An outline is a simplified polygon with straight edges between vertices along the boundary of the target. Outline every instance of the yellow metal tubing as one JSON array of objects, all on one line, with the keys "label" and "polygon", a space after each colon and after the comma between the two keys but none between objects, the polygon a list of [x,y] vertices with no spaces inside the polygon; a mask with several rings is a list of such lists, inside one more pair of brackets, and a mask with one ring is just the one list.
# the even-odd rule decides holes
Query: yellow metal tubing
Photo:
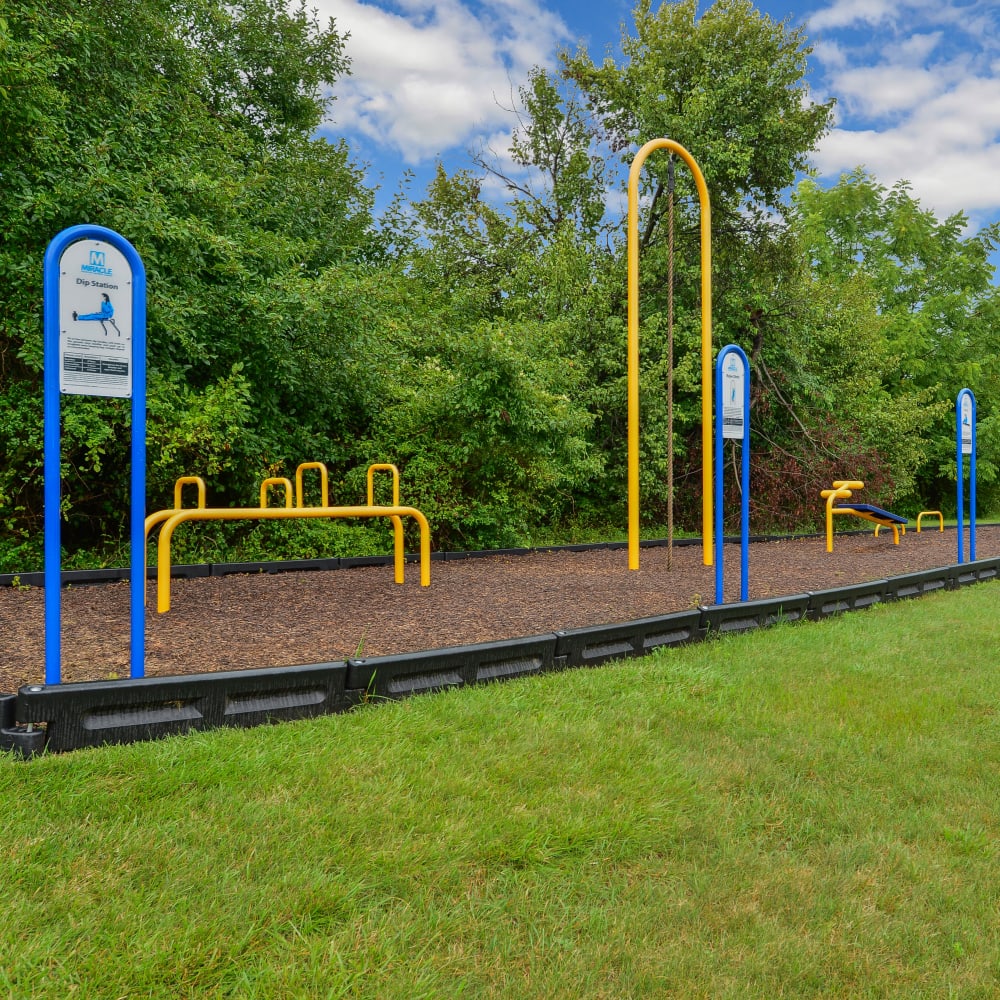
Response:
[{"label": "yellow metal tubing", "polygon": [[[379,471],[389,471],[392,475],[392,506],[400,506],[400,474],[398,469],[393,463],[374,463],[367,468],[367,500],[369,506],[374,506],[374,472]],[[394,533],[394,559],[396,579],[397,583],[403,583],[404,545],[403,527],[401,518],[394,515],[391,519]]]},{"label": "yellow metal tubing", "polygon": [[826,500],[826,552],[833,552],[833,517],[835,510],[834,505],[837,500],[851,498],[853,490],[862,489],[865,484],[860,481],[834,481],[832,489],[823,489],[820,496]]},{"label": "yellow metal tubing", "polygon": [[643,163],[652,152],[663,149],[676,153],[688,166],[693,174],[700,201],[701,213],[701,298],[702,330],[701,357],[702,374],[703,522],[703,563],[707,566],[713,563],[713,512],[712,351],[711,213],[708,189],[701,170],[689,152],[673,140],[662,138],[649,141],[639,150],[632,162],[629,175],[627,249],[628,273],[628,352],[627,375],[628,397],[628,551],[629,569],[639,569],[639,316],[639,272],[638,219],[639,179]]},{"label": "yellow metal tubing", "polygon": [[[892,527],[895,533],[897,529],[904,537],[906,532],[906,525],[897,525],[892,522],[877,520],[869,515],[863,515],[855,512],[856,516],[867,516],[867,519],[875,521],[875,525],[874,536],[878,539],[880,527]],[[895,544],[898,544],[898,532],[894,536]]]},{"label": "yellow metal tubing", "polygon": [[820,496],[826,500],[826,552],[833,552],[833,517],[837,515],[848,515],[875,523],[875,536],[878,537],[879,527],[890,527],[893,532],[894,544],[899,545],[900,527],[905,536],[905,526],[884,519],[865,511],[859,511],[848,508],[840,509],[835,506],[837,500],[850,498],[854,491],[864,488],[863,481],[834,481],[832,489],[823,489]]},{"label": "yellow metal tubing", "polygon": [[197,501],[196,506],[203,509],[206,505],[206,485],[202,477],[198,476],[184,476],[178,478],[175,483],[174,492],[174,509],[182,509],[182,490],[184,485],[195,485],[197,489]]},{"label": "yellow metal tubing", "polygon": [[143,567],[144,585],[144,599],[145,601],[146,571],[146,547],[150,533],[156,526],[169,518],[172,514],[181,509],[182,491],[184,485],[195,485],[197,489],[197,509],[204,509],[206,502],[206,486],[204,480],[198,476],[186,476],[176,479],[174,490],[174,508],[170,510],[163,510],[150,514],[145,518],[144,525]]},{"label": "yellow metal tubing", "polygon": [[374,463],[368,467],[367,474],[367,498],[369,507],[374,505],[374,475],[375,471],[390,471],[392,475],[392,487],[393,505],[398,506],[400,493],[400,476],[398,468],[393,463]]},{"label": "yellow metal tubing", "polygon": [[174,493],[174,509],[157,511],[146,517],[144,524],[145,539],[147,540],[152,529],[158,524],[164,521],[181,508],[182,492],[183,485],[196,484],[198,497],[197,508],[202,510],[205,506],[206,496],[206,488],[203,478],[196,476],[179,477],[175,482]]},{"label": "yellow metal tubing", "polygon": [[328,472],[326,465],[321,462],[307,462],[299,464],[295,472],[296,495],[296,507],[304,507],[303,490],[303,472],[308,469],[317,469],[320,474],[321,498],[321,506],[329,507]]},{"label": "yellow metal tubing", "polygon": [[942,511],[921,511],[917,517],[917,525],[916,529],[917,533],[921,533],[921,521],[924,516],[934,516],[938,518],[940,532],[944,532],[944,521]]},{"label": "yellow metal tubing", "polygon": [[291,481],[287,478],[283,477],[268,477],[262,483],[260,489],[260,507],[265,509],[268,508],[268,491],[271,486],[280,485],[284,487],[285,493],[285,508],[290,509],[293,507],[293,490]]},{"label": "yellow metal tubing", "polygon": [[171,555],[170,550],[172,535],[177,526],[188,521],[278,519],[329,517],[412,517],[417,521],[420,531],[420,583],[425,587],[430,585],[430,535],[428,522],[420,511],[411,507],[391,506],[356,506],[352,507],[266,508],[216,508],[188,509],[172,513],[162,528],[158,541],[158,564],[157,571],[158,613],[166,613],[170,608]]}]

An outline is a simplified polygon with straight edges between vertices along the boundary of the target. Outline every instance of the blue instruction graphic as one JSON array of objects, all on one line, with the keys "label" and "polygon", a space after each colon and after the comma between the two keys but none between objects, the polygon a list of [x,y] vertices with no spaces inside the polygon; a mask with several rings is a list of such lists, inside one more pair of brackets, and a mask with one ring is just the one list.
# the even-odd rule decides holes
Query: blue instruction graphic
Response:
[{"label": "blue instruction graphic", "polygon": [[72,317],[74,321],[95,321],[100,322],[104,334],[108,335],[107,325],[109,322],[120,338],[121,332],[114,319],[114,308],[107,293],[102,293],[102,300],[98,312],[84,314],[80,314],[74,311]]}]

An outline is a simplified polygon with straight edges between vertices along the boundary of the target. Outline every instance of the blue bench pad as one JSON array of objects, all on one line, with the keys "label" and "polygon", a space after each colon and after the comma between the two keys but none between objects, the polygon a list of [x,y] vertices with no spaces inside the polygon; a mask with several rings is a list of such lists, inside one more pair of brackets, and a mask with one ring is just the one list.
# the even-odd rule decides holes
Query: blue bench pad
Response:
[{"label": "blue bench pad", "polygon": [[908,519],[884,510],[875,506],[867,504],[845,503],[838,503],[834,509],[848,509],[882,518],[890,522],[898,524],[908,524]]}]

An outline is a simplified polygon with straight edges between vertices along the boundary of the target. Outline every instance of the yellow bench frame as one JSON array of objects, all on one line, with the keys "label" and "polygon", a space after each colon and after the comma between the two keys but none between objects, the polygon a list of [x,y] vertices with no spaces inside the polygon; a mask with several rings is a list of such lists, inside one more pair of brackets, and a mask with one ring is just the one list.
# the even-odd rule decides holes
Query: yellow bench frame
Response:
[{"label": "yellow bench frame", "polygon": [[850,515],[876,524],[875,532],[877,537],[879,527],[892,528],[894,544],[899,545],[900,529],[905,536],[905,523],[892,519],[896,516],[883,517],[872,511],[860,511],[848,506],[837,506],[837,501],[851,498],[854,491],[865,488],[863,481],[834,481],[832,489],[821,490],[821,496],[826,502],[826,552],[833,552],[833,519],[835,515]]}]

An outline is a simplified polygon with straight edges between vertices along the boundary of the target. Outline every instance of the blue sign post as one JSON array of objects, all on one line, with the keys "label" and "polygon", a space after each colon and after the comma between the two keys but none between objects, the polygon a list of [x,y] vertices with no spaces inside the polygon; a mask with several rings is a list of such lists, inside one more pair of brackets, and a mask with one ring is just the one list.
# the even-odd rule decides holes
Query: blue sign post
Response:
[{"label": "blue sign post", "polygon": [[976,400],[971,390],[964,388],[958,393],[956,404],[956,453],[957,475],[957,507],[958,563],[963,563],[964,510],[963,493],[964,467],[964,455],[970,455],[969,468],[969,521],[970,525],[969,548],[970,561],[975,561],[976,557]]},{"label": "blue sign post", "polygon": [[741,561],[740,601],[746,601],[748,593],[749,482],[750,457],[749,436],[750,383],[748,359],[742,349],[735,345],[728,345],[719,352],[716,363],[715,492],[715,530],[716,604],[724,604],[723,565],[723,443],[725,439],[741,440],[742,444]]},{"label": "blue sign post", "polygon": [[133,246],[115,231],[96,225],[78,225],[62,231],[49,243],[44,260],[43,288],[44,308],[44,569],[45,591],[45,684],[58,684],[61,680],[61,453],[60,394],[71,394],[131,398],[131,468],[130,675],[137,678],[144,675],[144,615],[146,419],[146,282],[144,266]]}]

